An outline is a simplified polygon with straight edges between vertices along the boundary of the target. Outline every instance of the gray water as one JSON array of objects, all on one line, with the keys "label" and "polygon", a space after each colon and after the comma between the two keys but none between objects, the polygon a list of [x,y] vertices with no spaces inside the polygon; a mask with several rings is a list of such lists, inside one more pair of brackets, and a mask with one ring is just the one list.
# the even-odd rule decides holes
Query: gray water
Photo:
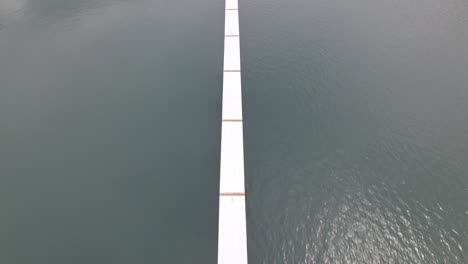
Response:
[{"label": "gray water", "polygon": [[197,1],[113,0],[0,0],[0,264],[131,263],[216,263],[222,71],[223,55],[223,1],[205,0]]},{"label": "gray water", "polygon": [[[468,263],[468,4],[462,0],[368,1],[240,0],[241,45],[243,78],[245,148],[249,258],[251,263]],[[11,264],[48,263],[216,263],[223,19],[223,1],[89,0],[0,0],[0,262]]]},{"label": "gray water", "polygon": [[253,263],[468,263],[468,2],[461,0],[397,0],[381,1],[359,0],[289,0],[240,0],[241,53],[243,74],[244,124],[249,260]]}]

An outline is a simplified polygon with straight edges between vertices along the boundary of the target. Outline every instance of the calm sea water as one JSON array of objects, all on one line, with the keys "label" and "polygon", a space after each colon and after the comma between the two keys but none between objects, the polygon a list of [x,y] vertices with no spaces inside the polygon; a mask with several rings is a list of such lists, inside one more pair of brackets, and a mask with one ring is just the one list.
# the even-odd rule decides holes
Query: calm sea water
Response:
[{"label": "calm sea water", "polygon": [[[250,263],[468,263],[468,4],[462,0],[368,1],[240,0],[241,46],[243,74],[249,251]],[[113,0],[0,0],[0,263],[216,263],[217,218],[222,62],[223,2],[210,0],[195,1]]]},{"label": "calm sea water", "polygon": [[241,55],[242,59],[249,259],[253,263],[468,263],[468,2],[463,0],[391,0],[387,1],[347,0],[240,0]]},{"label": "calm sea water", "polygon": [[0,0],[0,263],[10,264],[121,263],[216,263],[222,71],[223,54],[224,2],[211,0],[192,1],[124,0]]}]

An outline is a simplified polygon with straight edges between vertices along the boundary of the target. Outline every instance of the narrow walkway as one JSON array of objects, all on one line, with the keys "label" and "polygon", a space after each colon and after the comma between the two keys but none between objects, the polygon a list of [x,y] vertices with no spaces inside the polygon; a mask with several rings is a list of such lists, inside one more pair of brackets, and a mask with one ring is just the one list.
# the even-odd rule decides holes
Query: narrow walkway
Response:
[{"label": "narrow walkway", "polygon": [[246,227],[244,174],[243,139],[242,105],[241,86],[240,53],[238,4],[237,0],[226,0],[225,13],[224,62],[223,87],[222,132],[221,147],[220,191],[219,204],[219,223],[218,246],[218,264],[247,264],[247,250]]}]

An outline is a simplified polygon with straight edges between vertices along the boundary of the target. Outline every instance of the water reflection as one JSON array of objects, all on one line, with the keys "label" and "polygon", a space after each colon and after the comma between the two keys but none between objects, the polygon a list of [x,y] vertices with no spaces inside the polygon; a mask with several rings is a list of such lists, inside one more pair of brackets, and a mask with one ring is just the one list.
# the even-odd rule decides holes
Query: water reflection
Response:
[{"label": "water reflection", "polygon": [[255,263],[465,263],[468,244],[468,129],[467,125],[468,101],[468,46],[461,43],[468,43],[468,4],[463,0],[437,1],[382,1],[354,0],[350,1],[250,0],[240,2],[240,21],[243,82],[244,127],[249,258]]},{"label": "water reflection", "polygon": [[26,1],[27,0],[6,0],[4,1],[0,1],[0,30],[7,26],[10,23],[17,18],[21,17],[24,13],[24,9]]}]

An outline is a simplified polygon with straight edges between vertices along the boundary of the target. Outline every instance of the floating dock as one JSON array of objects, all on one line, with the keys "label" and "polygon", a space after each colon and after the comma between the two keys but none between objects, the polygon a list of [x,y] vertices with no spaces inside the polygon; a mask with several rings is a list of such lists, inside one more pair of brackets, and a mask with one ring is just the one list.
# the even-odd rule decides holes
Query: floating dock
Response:
[{"label": "floating dock", "polygon": [[240,51],[239,25],[238,4],[238,0],[226,0],[225,7],[224,64],[223,82],[221,154],[220,177],[219,216],[218,249],[218,264],[247,264],[246,214],[245,204],[243,137],[242,103],[241,86]]}]

